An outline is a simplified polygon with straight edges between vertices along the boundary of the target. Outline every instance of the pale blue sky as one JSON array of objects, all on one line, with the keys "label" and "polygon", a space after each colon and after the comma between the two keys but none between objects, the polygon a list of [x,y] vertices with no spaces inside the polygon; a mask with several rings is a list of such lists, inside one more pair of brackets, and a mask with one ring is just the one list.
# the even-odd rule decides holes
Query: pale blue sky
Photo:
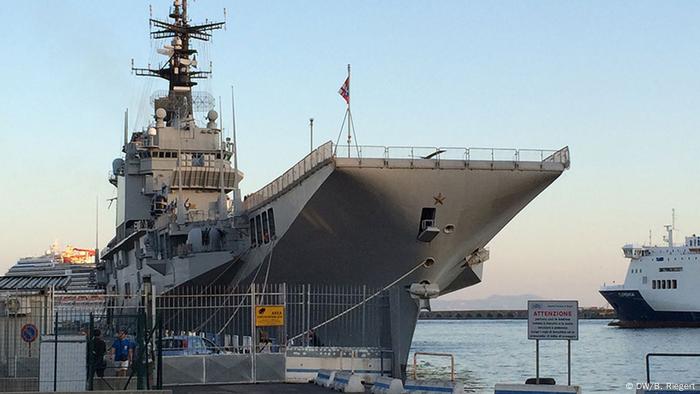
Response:
[{"label": "pale blue sky", "polygon": [[[485,270],[485,283],[459,292],[456,297],[480,298],[493,294],[536,293],[546,297],[579,298],[584,305],[605,303],[595,292],[602,281],[621,280],[626,265],[618,248],[627,241],[644,241],[651,227],[656,241],[675,206],[682,235],[700,231],[700,211],[695,200],[700,188],[695,177],[698,137],[700,3],[687,1],[652,2],[468,1],[272,1],[236,2],[200,0],[193,3],[190,14],[195,21],[222,18],[224,6],[228,12],[228,30],[217,32],[210,48],[215,77],[206,84],[215,96],[223,96],[225,126],[230,126],[230,84],[236,85],[240,167],[246,174],[243,189],[247,194],[280,174],[308,151],[308,117],[315,117],[317,143],[336,138],[345,106],[336,91],[344,79],[346,63],[353,64],[352,97],[355,123],[360,144],[549,148],[572,147],[572,168],[495,238]],[[103,201],[115,194],[106,179],[112,159],[119,154],[124,107],[131,109],[131,128],[143,127],[149,108],[139,104],[145,88],[162,89],[165,82],[134,77],[129,70],[131,57],[139,66],[157,58],[147,36],[148,2],[26,1],[2,6],[3,34],[0,39],[4,59],[0,64],[3,79],[0,132],[4,169],[0,174],[1,273],[20,256],[40,253],[54,240],[81,246],[93,246],[95,194]],[[113,235],[114,210],[100,209],[102,243]],[[170,2],[153,0],[154,16],[165,17]]]}]

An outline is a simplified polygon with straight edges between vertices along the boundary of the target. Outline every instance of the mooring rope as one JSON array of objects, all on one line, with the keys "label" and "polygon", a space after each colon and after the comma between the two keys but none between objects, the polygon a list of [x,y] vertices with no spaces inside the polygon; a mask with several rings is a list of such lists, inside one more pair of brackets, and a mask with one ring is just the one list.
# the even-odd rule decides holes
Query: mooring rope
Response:
[{"label": "mooring rope", "polygon": [[[224,331],[233,319],[237,314],[241,307],[246,297],[244,295],[229,318],[223,326],[217,333],[219,336]],[[271,246],[266,272],[264,285],[263,292],[266,287],[273,254],[277,241],[276,239]],[[264,264],[260,264],[248,288],[247,293],[250,293],[251,289],[255,285],[255,281],[263,265]],[[214,313],[205,323],[209,321],[216,313]],[[251,298],[251,309],[254,302]]]},{"label": "mooring rope", "polygon": [[[417,265],[397,279],[382,288],[367,298],[355,305],[330,318],[325,321],[310,328],[309,330],[316,330],[321,327],[332,322],[349,313],[353,310],[361,306],[382,293],[410,275],[423,265],[424,267],[424,262]],[[288,339],[288,342],[301,338],[308,332],[304,332]]]}]

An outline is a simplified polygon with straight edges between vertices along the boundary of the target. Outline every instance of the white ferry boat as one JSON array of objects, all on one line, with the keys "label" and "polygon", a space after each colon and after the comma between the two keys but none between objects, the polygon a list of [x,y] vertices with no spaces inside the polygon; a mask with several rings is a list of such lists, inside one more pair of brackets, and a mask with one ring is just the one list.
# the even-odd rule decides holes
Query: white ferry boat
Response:
[{"label": "white ferry boat", "polygon": [[604,285],[600,292],[615,310],[619,320],[611,324],[623,327],[679,327],[700,326],[700,300],[697,296],[697,281],[700,276],[700,236],[695,234],[685,238],[684,245],[674,245],[673,238],[674,225],[666,225],[668,235],[663,239],[668,244],[664,246],[641,246],[630,244],[623,246],[624,257],[631,259],[623,285]]}]

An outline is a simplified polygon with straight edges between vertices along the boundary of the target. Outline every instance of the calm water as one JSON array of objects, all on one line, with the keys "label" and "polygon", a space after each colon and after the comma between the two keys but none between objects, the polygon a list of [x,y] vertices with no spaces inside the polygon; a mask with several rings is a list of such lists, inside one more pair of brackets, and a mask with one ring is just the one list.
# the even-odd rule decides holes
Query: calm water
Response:
[{"label": "calm water", "polygon": [[[456,358],[457,378],[463,380],[468,391],[479,393],[492,393],[495,383],[523,383],[529,377],[535,377],[535,342],[527,340],[527,320],[521,320],[457,320],[451,321],[418,321],[411,351],[427,351],[453,353]],[[700,353],[700,329],[620,329],[607,326],[607,320],[580,320],[579,341],[572,341],[572,384],[581,385],[584,392],[615,393],[634,393],[626,388],[627,383],[645,382],[646,378],[644,355],[650,352],[675,352]],[[652,359],[651,380],[656,382],[689,383],[700,383],[700,358]],[[566,341],[540,341],[540,376],[553,377],[558,383],[566,384]],[[449,360],[419,356],[418,375],[442,375],[449,379]]]}]

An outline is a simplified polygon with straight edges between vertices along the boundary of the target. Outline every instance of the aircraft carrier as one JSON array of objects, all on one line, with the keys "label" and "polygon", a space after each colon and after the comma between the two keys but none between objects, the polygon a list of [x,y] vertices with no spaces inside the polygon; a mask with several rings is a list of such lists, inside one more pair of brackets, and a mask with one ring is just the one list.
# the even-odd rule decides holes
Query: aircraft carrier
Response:
[{"label": "aircraft carrier", "polygon": [[[129,133],[125,123],[122,153],[113,163],[109,181],[117,188],[117,234],[102,251],[97,277],[109,294],[121,296],[124,304],[136,303],[146,276],[159,294],[182,286],[217,283],[240,287],[252,283],[366,285],[375,288],[399,288],[398,295],[391,303],[391,341],[397,363],[405,364],[419,310],[429,308],[429,299],[479,283],[488,252],[484,247],[510,220],[569,167],[569,148],[549,151],[480,148],[339,146],[330,142],[321,145],[265,187],[242,198],[239,186],[244,174],[237,167],[235,139],[224,138],[213,100],[204,92],[195,90],[197,78],[206,78],[210,72],[201,70],[191,42],[209,40],[213,31],[223,28],[223,23],[190,24],[186,0],[175,0],[168,21],[151,19],[151,39],[168,41],[157,51],[168,59],[161,68],[133,68],[136,75],[161,78],[168,82],[168,92],[154,98],[153,121],[138,132]],[[195,113],[206,113],[205,125],[195,121]]]}]

